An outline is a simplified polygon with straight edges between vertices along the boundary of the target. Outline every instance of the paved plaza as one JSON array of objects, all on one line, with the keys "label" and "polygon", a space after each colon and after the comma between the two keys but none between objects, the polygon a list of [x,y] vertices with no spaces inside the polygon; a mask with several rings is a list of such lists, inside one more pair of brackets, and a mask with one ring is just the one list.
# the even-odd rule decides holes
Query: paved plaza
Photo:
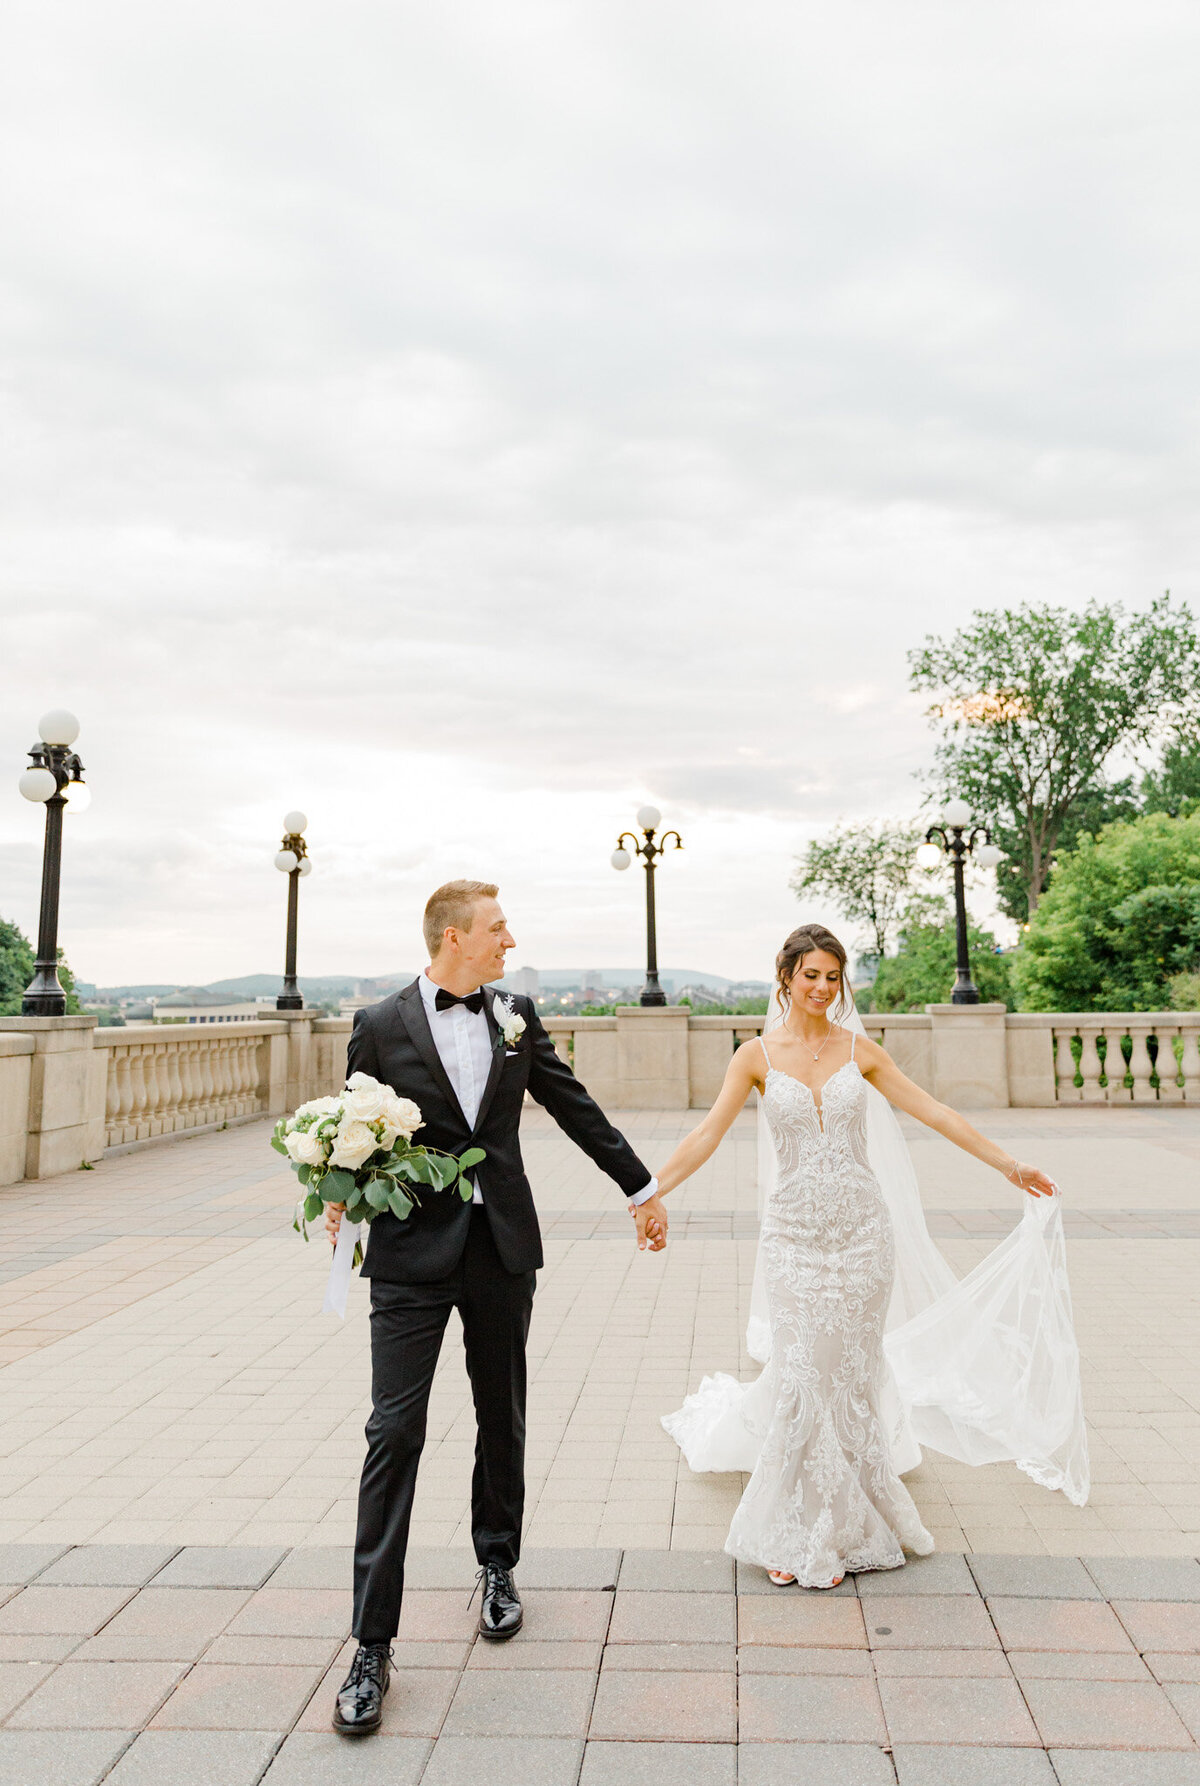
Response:
[{"label": "paved plaza", "polygon": [[[454,1326],[435,1386],[414,1522],[415,1567],[383,1737],[356,1747],[324,1733],[348,1625],[348,1556],[367,1405],[367,1289],[354,1285],[347,1323],[318,1314],[329,1251],[291,1233],[294,1178],[268,1147],[265,1121],[105,1159],[93,1170],[0,1191],[0,1472],[6,1488],[0,1547],[0,1786],[227,1785],[316,1782],[572,1782],[879,1782],[1167,1786],[1200,1778],[1200,1450],[1200,1110],[1077,1109],[990,1112],[984,1129],[1063,1184],[1092,1449],[1094,1496],[1081,1511],[1004,1465],[971,1471],[931,1454],[908,1481],[940,1549],[934,1558],[825,1596],[768,1590],[759,1571],[734,1571],[720,1551],[742,1479],[690,1476],[658,1422],[711,1369],[753,1373],[741,1343],[754,1247],[754,1118],[748,1111],[716,1159],[672,1201],[672,1242],[663,1256],[638,1255],[619,1193],[535,1110],[524,1135],[547,1242],[532,1337],[525,1633],[509,1646],[472,1645],[467,1493],[474,1424]],[[931,1226],[956,1267],[969,1268],[1020,1213],[1012,1188],[932,1136],[912,1135]],[[617,1120],[649,1165],[658,1165],[696,1114],[635,1112]]]}]

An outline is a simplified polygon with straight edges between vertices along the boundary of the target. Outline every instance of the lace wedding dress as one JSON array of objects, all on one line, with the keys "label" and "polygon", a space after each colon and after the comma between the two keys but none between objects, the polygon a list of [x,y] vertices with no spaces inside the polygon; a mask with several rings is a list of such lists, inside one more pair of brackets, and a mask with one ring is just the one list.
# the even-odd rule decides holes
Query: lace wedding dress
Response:
[{"label": "lace wedding dress", "polygon": [[742,1560],[793,1573],[804,1587],[827,1587],[846,1572],[901,1566],[905,1549],[924,1555],[934,1547],[894,1466],[880,1397],[884,1376],[883,1338],[894,1273],[893,1235],[888,1210],[866,1155],[866,1086],[853,1056],[827,1080],[818,1100],[805,1084],[767,1063],[763,1109],[777,1153],[777,1179],[763,1218],[761,1245],[771,1329],[770,1363],[749,1393],[731,1377],[712,1379],[663,1425],[684,1449],[729,1416],[736,1447],[739,1427],[754,1432],[761,1446],[748,1487],[734,1517],[725,1549]]},{"label": "lace wedding dress", "polygon": [[[761,1233],[747,1346],[767,1366],[752,1384],[718,1373],[662,1422],[695,1470],[752,1472],[725,1547],[743,1561],[793,1573],[804,1586],[825,1587],[845,1572],[901,1566],[905,1551],[926,1555],[934,1546],[899,1475],[920,1462],[922,1442],[968,1464],[1013,1460],[1035,1480],[1083,1505],[1089,1488],[1086,1440],[1058,1198],[1026,1198],[1022,1222],[961,1282],[928,1237],[908,1152],[887,1101],[866,1082],[853,1056],[816,1093],[772,1065],[764,1037],[764,1088],[759,1116],[768,1141]],[[856,1012],[847,1027],[862,1034]]]}]

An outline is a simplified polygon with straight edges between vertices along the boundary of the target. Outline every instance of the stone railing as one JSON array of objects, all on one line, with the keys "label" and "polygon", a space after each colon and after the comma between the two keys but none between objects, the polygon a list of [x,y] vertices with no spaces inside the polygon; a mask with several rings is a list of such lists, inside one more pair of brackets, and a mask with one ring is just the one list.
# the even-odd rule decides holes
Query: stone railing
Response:
[{"label": "stone railing", "polygon": [[[265,1115],[278,1115],[344,1084],[350,1020],[288,1012],[260,1022],[155,1027],[151,1025],[99,1030],[91,1016],[48,1019],[0,1018],[0,1185],[71,1170],[113,1148],[138,1147]],[[910,1078],[943,1101],[967,1111],[1010,1106],[1200,1104],[1200,1013],[1007,1013],[1002,1005],[930,1006],[921,1014],[867,1014],[864,1024]],[[715,1099],[736,1046],[761,1032],[762,1017],[692,1015],[686,1007],[620,1007],[614,1016],[545,1019],[557,1050],[602,1105],[615,1110],[705,1108]]]}]

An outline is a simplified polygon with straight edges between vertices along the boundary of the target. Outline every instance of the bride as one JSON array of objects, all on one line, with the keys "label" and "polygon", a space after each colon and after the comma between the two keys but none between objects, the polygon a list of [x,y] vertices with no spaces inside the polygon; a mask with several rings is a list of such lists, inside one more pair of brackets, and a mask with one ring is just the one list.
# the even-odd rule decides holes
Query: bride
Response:
[{"label": "bride", "polygon": [[[1043,1171],[1015,1159],[905,1077],[882,1047],[867,1038],[848,992],[846,950],[827,929],[809,924],[791,933],[776,959],[775,1027],[737,1049],[715,1105],[658,1173],[660,1192],[671,1193],[710,1157],[755,1088],[768,1133],[767,1170],[749,1348],[767,1367],[751,1385],[718,1374],[663,1421],[694,1469],[752,1470],[725,1544],[728,1553],[767,1569],[773,1584],[833,1588],[850,1571],[893,1568],[934,1545],[900,1476],[919,1462],[921,1441],[972,1464],[1010,1458],[1038,1481],[1083,1504],[1088,1484],[1078,1365],[1067,1290],[1057,1187]],[[928,1237],[906,1147],[885,1099],[998,1171],[1040,1206],[961,1283]]]}]

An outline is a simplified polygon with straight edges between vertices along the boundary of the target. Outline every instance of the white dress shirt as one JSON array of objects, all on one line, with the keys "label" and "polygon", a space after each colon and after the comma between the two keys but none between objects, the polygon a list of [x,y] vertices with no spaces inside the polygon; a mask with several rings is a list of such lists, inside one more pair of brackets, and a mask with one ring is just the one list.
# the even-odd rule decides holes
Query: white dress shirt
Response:
[{"label": "white dress shirt", "polygon": [[[483,1010],[475,1013],[460,1003],[438,1011],[436,1004],[438,987],[426,971],[420,975],[419,985],[434,1044],[468,1124],[473,1128],[491,1068],[492,1056],[491,1034]],[[629,1198],[630,1204],[642,1204],[658,1191],[657,1179],[652,1177],[647,1185]],[[482,1194],[476,1181],[471,1202],[482,1205]],[[485,997],[493,995],[485,988]]]}]

